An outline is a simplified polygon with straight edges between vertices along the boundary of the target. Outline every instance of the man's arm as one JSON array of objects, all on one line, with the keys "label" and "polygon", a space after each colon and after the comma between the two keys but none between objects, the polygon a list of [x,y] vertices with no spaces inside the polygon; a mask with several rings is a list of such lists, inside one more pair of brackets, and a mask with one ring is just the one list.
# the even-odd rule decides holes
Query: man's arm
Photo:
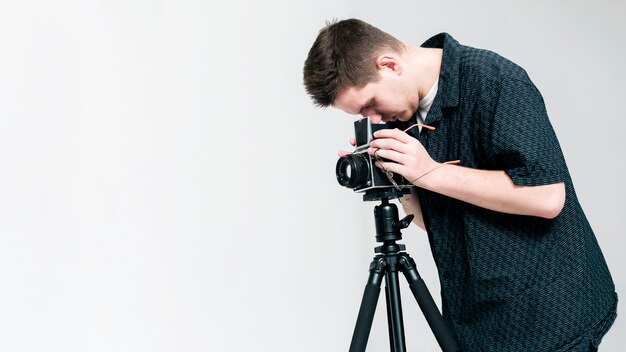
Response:
[{"label": "man's arm", "polygon": [[[488,170],[480,170],[452,165],[442,165],[433,160],[418,140],[397,129],[392,130],[386,129],[375,132],[378,139],[371,142],[370,154],[394,161],[384,163],[385,168],[404,177],[416,186],[426,189],[491,210],[513,214],[536,216],[546,218],[555,218],[563,208],[565,199],[565,188],[563,182],[540,186],[519,186],[514,184],[511,179],[504,171]],[[377,162],[377,167],[383,167],[383,163]]]},{"label": "man's arm", "polygon": [[417,182],[420,187],[485,208],[505,213],[535,216],[551,219],[557,216],[563,208],[565,200],[565,187],[563,182],[539,186],[523,186],[515,185],[507,174],[503,171],[480,170],[452,165],[443,165],[443,166],[426,175]]}]

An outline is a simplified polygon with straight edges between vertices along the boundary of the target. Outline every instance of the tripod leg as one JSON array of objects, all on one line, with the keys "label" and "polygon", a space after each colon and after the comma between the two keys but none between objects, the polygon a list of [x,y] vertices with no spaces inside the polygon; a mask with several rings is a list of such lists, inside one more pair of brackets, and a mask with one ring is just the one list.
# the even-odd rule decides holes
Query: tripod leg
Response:
[{"label": "tripod leg", "polygon": [[385,272],[385,259],[381,256],[376,256],[370,265],[368,280],[364,292],[356,323],[355,329],[352,337],[349,352],[364,352],[367,344],[376,307],[380,292],[380,288]]},{"label": "tripod leg", "polygon": [[390,317],[390,323],[392,332],[393,352],[406,352],[406,345],[404,331],[399,285],[398,272],[394,270],[387,270],[386,277],[386,285],[389,293],[388,317]]},{"label": "tripod leg", "polygon": [[[392,319],[391,314],[391,310],[387,309],[388,334],[388,335],[390,343],[390,352],[395,352],[395,347],[393,335]],[[388,287],[385,287],[386,305],[386,307],[390,307],[389,292],[389,291]]]},{"label": "tripod leg", "polygon": [[443,352],[456,352],[460,351],[455,339],[445,322],[423,280],[419,275],[414,261],[407,253],[402,253],[399,261],[404,275],[409,283],[412,292],[439,344]]}]

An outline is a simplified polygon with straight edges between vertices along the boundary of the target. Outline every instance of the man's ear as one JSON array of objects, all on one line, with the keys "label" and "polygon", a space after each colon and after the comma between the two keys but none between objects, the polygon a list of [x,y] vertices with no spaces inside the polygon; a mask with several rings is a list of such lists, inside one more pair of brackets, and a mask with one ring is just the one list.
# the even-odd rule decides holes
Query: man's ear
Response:
[{"label": "man's ear", "polygon": [[389,54],[382,54],[376,58],[376,66],[378,70],[390,70],[399,75],[402,71],[402,67],[396,55]]}]

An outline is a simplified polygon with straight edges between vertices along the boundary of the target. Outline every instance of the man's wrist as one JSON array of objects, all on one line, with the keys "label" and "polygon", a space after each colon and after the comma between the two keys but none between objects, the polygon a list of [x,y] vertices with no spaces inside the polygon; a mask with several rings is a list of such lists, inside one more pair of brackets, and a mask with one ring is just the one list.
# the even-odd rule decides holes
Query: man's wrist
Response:
[{"label": "man's wrist", "polygon": [[418,187],[424,188],[423,186],[426,178],[428,178],[428,174],[429,175],[439,168],[445,164],[434,162],[433,163],[428,170],[424,172],[409,182]]}]

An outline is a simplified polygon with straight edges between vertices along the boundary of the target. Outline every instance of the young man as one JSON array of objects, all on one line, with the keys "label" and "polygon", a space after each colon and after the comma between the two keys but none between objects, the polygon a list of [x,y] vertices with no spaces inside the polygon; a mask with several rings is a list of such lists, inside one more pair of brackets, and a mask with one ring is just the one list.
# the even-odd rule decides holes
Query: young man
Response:
[{"label": "young man", "polygon": [[[444,318],[455,335],[463,351],[594,351],[616,317],[617,297],[612,279],[594,234],[578,202],[558,141],[549,121],[541,95],[522,68],[492,52],[461,45],[446,32],[432,37],[420,47],[406,44],[360,20],[352,19],[328,24],[321,30],[308,55],[304,68],[304,82],[307,91],[317,106],[332,106],[354,115],[369,116],[374,123],[385,122],[399,128],[378,131],[368,153],[391,161],[376,165],[403,176],[414,184],[411,195],[400,199],[406,211],[415,215],[415,223],[427,231],[440,279]],[[417,122],[436,128],[427,128],[403,130]],[[444,163],[460,159],[460,164]]]}]

